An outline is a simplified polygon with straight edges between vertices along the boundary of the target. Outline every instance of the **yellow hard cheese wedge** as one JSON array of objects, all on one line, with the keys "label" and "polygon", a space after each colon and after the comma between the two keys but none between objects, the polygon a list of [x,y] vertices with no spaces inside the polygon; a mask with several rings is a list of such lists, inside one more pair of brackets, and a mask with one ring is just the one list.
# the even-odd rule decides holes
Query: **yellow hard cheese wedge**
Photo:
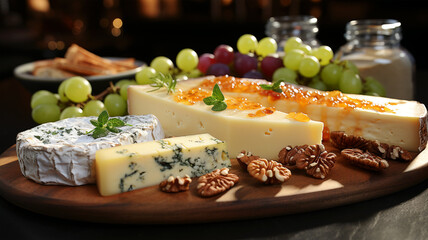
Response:
[{"label": "yellow hard cheese wedge", "polygon": [[285,84],[281,86],[281,93],[261,88],[261,84],[272,84],[264,80],[257,80],[229,77],[208,77],[179,82],[176,88],[199,88],[209,90],[217,83],[225,96],[236,97],[243,97],[254,102],[257,102],[267,107],[275,107],[278,111],[287,112],[302,112],[306,114],[313,120],[324,122],[326,130],[335,131],[344,131],[350,135],[360,136],[367,139],[398,146],[410,151],[420,151],[425,148],[428,136],[427,131],[427,111],[425,105],[418,102],[379,97],[360,95],[344,94],[338,91],[321,91]]},{"label": "yellow hard cheese wedge", "polygon": [[243,149],[268,159],[277,159],[281,149],[288,145],[320,144],[322,140],[323,123],[304,118],[297,118],[288,114],[272,109],[266,108],[259,104],[244,99],[226,98],[227,109],[223,111],[214,111],[201,100],[212,92],[190,88],[176,88],[175,93],[169,95],[165,89],[154,90],[149,86],[129,86],[128,91],[128,112],[133,115],[140,115],[150,113],[155,115],[160,121],[166,136],[180,136],[192,134],[209,133],[215,137],[223,140],[227,143],[229,151],[231,157],[236,157]]},{"label": "yellow hard cheese wedge", "polygon": [[98,150],[95,157],[95,164],[98,189],[101,195],[106,196],[130,191],[141,188],[158,184],[170,176],[178,176],[183,177],[187,175],[191,177],[195,177],[203,175],[219,168],[230,167],[231,165],[227,150],[226,144],[222,141],[208,134],[202,134],[198,135],[185,136],[122,146]]}]

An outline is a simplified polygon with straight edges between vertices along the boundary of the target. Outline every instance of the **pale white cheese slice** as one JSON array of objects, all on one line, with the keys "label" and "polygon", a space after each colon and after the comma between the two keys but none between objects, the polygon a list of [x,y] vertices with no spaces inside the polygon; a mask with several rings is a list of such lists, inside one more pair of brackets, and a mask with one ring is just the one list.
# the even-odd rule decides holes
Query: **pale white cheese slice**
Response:
[{"label": "pale white cheese slice", "polygon": [[[167,136],[182,136],[193,134],[209,133],[213,136],[226,142],[231,156],[235,157],[243,150],[250,151],[256,155],[262,156],[269,159],[277,159],[279,151],[288,145],[319,144],[322,142],[322,137],[323,123],[310,120],[306,122],[298,121],[289,118],[288,114],[279,111],[275,111],[271,114],[257,117],[250,117],[249,114],[254,114],[261,109],[247,110],[227,109],[220,112],[212,111],[210,106],[206,105],[203,101],[198,101],[191,105],[181,103],[174,100],[174,94],[168,94],[164,88],[153,92],[153,87],[147,86],[130,86],[128,89],[128,109],[129,113],[134,115],[151,113],[157,116],[161,123]],[[176,88],[176,92],[183,91],[191,88]]]},{"label": "pale white cheese slice", "polygon": [[22,174],[26,177],[38,183],[49,185],[71,185],[71,186],[95,183],[95,171],[94,166],[95,152],[100,149],[116,146],[156,140],[164,138],[164,132],[157,118],[152,115],[143,115],[139,116],[133,116],[117,117],[132,126],[126,126],[119,128],[123,131],[119,133],[110,133],[105,137],[95,139],[86,133],[95,127],[90,123],[90,119],[97,119],[94,117],[71,118],[51,123],[46,123],[20,133],[17,136],[16,147],[18,159]]},{"label": "pale white cheese slice", "polygon": [[198,177],[220,168],[231,167],[231,163],[227,151],[226,143],[208,134],[195,135],[171,138],[104,149],[97,151],[95,163],[98,189],[101,195],[106,196],[130,191],[157,184],[171,176],[181,176]]},{"label": "pale white cheese slice", "polygon": [[[425,148],[428,136],[426,127],[427,121],[427,111],[425,105],[415,101],[410,101],[379,97],[337,93],[341,99],[339,100],[354,99],[375,106],[373,109],[368,108],[332,106],[325,104],[305,104],[286,97],[278,99],[273,98],[265,94],[260,94],[264,91],[259,86],[256,92],[254,86],[258,86],[261,84],[272,84],[264,80],[238,79],[237,78],[232,88],[223,88],[222,82],[227,78],[221,78],[208,77],[184,81],[180,81],[177,85],[178,88],[200,87],[204,89],[212,89],[212,85],[218,82],[223,94],[227,96],[238,97],[243,97],[268,107],[274,107],[278,110],[284,112],[302,112],[307,114],[312,120],[321,121],[329,131],[344,131],[350,135],[362,136],[367,139],[398,146],[410,151],[420,151]],[[298,94],[298,91],[317,92],[321,95],[329,93],[297,86],[283,84],[283,89],[288,88]],[[239,88],[241,83],[250,82],[252,86],[248,91],[240,91]],[[388,108],[390,111],[377,111],[376,106]],[[206,84],[200,85],[207,79],[211,80],[212,84]],[[333,94],[327,95],[332,101],[336,100]]]}]

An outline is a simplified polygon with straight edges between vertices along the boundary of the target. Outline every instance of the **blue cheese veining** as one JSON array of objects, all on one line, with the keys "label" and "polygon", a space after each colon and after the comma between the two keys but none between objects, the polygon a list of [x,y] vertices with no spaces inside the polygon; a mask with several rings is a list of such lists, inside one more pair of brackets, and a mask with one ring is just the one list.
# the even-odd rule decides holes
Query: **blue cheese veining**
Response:
[{"label": "blue cheese veining", "polygon": [[90,119],[97,119],[93,117],[72,118],[50,123],[43,124],[26,131],[22,132],[17,135],[17,154],[22,174],[26,177],[42,184],[53,185],[71,185],[71,186],[95,183],[95,173],[94,166],[95,152],[100,149],[161,139],[165,137],[163,130],[157,118],[153,115],[144,115],[140,116],[132,116],[118,117],[131,126],[120,127],[121,133],[110,133],[105,137],[95,139],[86,133],[95,127],[90,123]]},{"label": "blue cheese veining", "polygon": [[183,177],[187,175],[191,177],[195,177],[203,175],[219,168],[230,167],[231,165],[226,146],[224,142],[217,139],[208,134],[195,135],[164,139],[160,140],[105,149],[97,151],[95,163],[96,167],[97,184],[101,195],[105,196],[129,191],[158,184],[171,176],[178,176]]}]

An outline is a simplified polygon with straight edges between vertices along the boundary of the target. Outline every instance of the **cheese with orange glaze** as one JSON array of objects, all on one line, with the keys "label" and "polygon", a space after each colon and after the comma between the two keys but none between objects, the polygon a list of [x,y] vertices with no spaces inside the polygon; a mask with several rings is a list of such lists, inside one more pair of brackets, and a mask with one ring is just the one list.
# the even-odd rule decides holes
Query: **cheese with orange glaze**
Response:
[{"label": "cheese with orange glaze", "polygon": [[376,140],[392,145],[396,145],[411,151],[420,151],[424,149],[427,141],[427,130],[426,126],[427,116],[427,111],[424,105],[415,101],[409,101],[378,97],[359,95],[344,94],[338,91],[325,92],[286,84],[281,85],[282,92],[280,93],[270,90],[263,90],[259,84],[271,84],[264,80],[254,80],[229,77],[207,77],[182,82],[178,85],[190,85],[204,89],[211,89],[217,83],[220,87],[224,95],[234,97],[242,97],[267,107],[274,107],[277,111],[305,113],[310,119],[323,122],[329,131],[344,131],[352,135],[362,136],[367,139]]},{"label": "cheese with orange glaze", "polygon": [[250,151],[255,154],[270,159],[277,159],[280,150],[289,145],[318,144],[322,142],[323,122],[313,121],[298,114],[292,115],[279,111],[273,107],[267,107],[260,103],[252,101],[244,97],[236,97],[226,96],[227,109],[219,112],[211,111],[211,107],[202,102],[205,97],[211,96],[212,90],[198,87],[199,81],[187,81],[185,82],[178,82],[174,93],[168,95],[166,89],[161,89],[154,91],[152,87],[139,85],[128,87],[128,113],[134,115],[139,115],[147,113],[152,113],[158,118],[167,136],[181,136],[208,133],[227,143],[230,156],[235,157],[243,150]]}]

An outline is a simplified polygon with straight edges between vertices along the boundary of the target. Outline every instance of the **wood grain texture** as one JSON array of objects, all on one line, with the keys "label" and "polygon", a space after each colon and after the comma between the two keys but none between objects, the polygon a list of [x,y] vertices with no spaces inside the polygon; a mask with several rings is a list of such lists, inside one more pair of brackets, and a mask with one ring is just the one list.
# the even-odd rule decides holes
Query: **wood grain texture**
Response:
[{"label": "wood grain texture", "polygon": [[[307,176],[303,171],[296,169],[291,169],[293,174],[290,180],[281,185],[264,185],[258,182],[239,167],[236,161],[232,160],[232,172],[240,176],[240,180],[236,186],[224,194],[209,198],[200,198],[196,192],[196,178],[191,184],[190,191],[178,193],[163,193],[155,186],[107,197],[100,196],[95,185],[89,185],[76,187],[62,186],[44,186],[27,179],[21,174],[16,155],[15,145],[0,155],[0,195],[14,204],[31,211],[55,217],[85,221],[128,224],[154,224],[195,223],[257,218],[312,211],[362,201],[395,192],[423,181],[428,177],[428,150],[422,151],[412,163],[389,161],[390,166],[386,171],[375,173],[360,169],[349,164],[339,157],[334,168],[327,179],[321,180]],[[334,151],[327,143],[327,150]]]}]

